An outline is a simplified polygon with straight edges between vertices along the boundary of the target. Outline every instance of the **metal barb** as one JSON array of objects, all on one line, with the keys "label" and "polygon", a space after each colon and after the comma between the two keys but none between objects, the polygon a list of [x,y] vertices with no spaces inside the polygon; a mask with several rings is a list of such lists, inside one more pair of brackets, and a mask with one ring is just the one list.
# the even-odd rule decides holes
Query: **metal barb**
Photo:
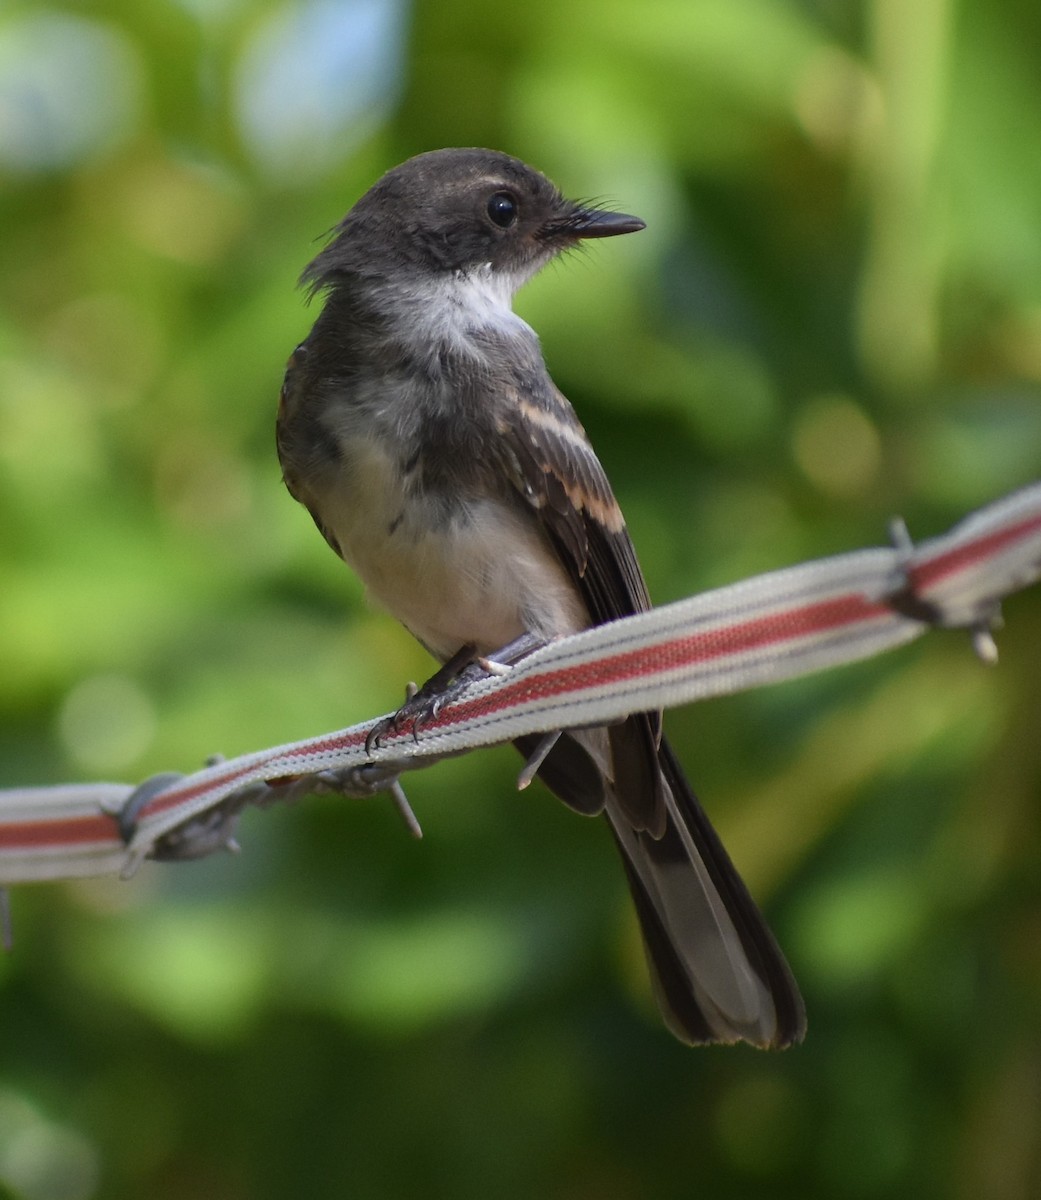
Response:
[{"label": "metal barb", "polygon": [[198,814],[181,825],[169,830],[156,840],[149,852],[149,857],[157,861],[179,861],[196,859],[207,856],[217,850],[227,848],[234,839],[235,827],[241,814],[242,804],[227,805],[226,801],[213,808]]},{"label": "metal barb", "polygon": [[417,840],[422,839],[423,835],[421,827],[401,785],[399,780],[395,780],[388,790],[395,808],[401,817],[410,835]]},{"label": "metal barb", "polygon": [[559,739],[562,731],[552,731],[542,737],[519,774],[517,780],[517,790],[523,790],[527,788],[535,777],[538,771]]},{"label": "metal barb", "polygon": [[139,850],[135,850],[130,853],[119,874],[119,878],[123,881],[127,881],[133,878],[149,856],[147,851]]},{"label": "metal barb", "polygon": [[129,846],[136,832],[138,819],[141,813],[152,800],[173,785],[186,777],[182,773],[174,772],[163,772],[152,776],[144,781],[130,793],[119,809],[116,818],[120,834],[124,842]]},{"label": "metal barb", "polygon": [[973,649],[980,661],[986,665],[991,666],[995,665],[998,661],[999,656],[990,621],[978,623],[970,629]]},{"label": "metal barb", "polygon": [[935,605],[921,596],[916,589],[915,580],[911,569],[915,546],[903,517],[895,516],[889,523],[889,535],[898,559],[891,586],[882,598],[893,611],[907,618],[937,628],[944,625],[943,612]]},{"label": "metal barb", "polygon": [[[365,798],[384,793],[389,794],[410,835],[417,839],[422,838],[422,829],[401,785],[399,776],[404,764],[382,763],[368,763],[341,770],[325,770],[306,775],[288,785],[284,785],[285,789],[299,789],[300,794],[328,792],[353,798]],[[278,799],[283,798],[284,787],[280,787]]]},{"label": "metal barb", "polygon": [[904,519],[895,516],[889,523],[890,538],[899,558],[896,584],[884,595],[884,600],[893,610],[910,619],[922,622],[936,628],[965,628],[969,630],[973,649],[979,660],[986,665],[995,665],[999,657],[993,631],[1001,627],[1000,603],[996,599],[978,601],[971,616],[955,615],[919,594],[911,567],[915,548]]},{"label": "metal barb", "polygon": [[894,516],[889,523],[889,534],[891,543],[905,561],[914,553],[914,544],[905,521],[901,516]]}]

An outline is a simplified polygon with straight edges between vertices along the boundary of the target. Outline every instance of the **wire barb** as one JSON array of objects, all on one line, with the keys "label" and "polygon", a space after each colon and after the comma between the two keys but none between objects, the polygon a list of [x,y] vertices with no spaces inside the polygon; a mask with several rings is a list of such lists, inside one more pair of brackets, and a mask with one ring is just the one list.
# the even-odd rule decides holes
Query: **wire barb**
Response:
[{"label": "wire barb", "polygon": [[896,612],[903,616],[935,628],[944,626],[943,614],[937,606],[924,599],[919,593],[914,573],[915,546],[903,517],[895,516],[890,520],[888,529],[891,543],[898,556],[892,585],[884,597],[886,603]]},{"label": "wire barb", "polygon": [[889,524],[890,539],[898,555],[897,586],[885,595],[886,602],[900,614],[937,628],[964,628],[969,631],[973,650],[979,660],[987,666],[998,663],[999,653],[993,634],[1002,625],[1000,605],[996,600],[977,601],[976,610],[970,620],[963,615],[948,614],[942,607],[921,596],[914,573],[915,544],[902,517],[894,517]]},{"label": "wire barb", "polygon": [[138,820],[142,812],[149,803],[167,789],[185,778],[184,773],[174,772],[162,772],[148,778],[134,789],[120,807],[116,815],[119,832],[125,844],[130,845],[136,832]]},{"label": "wire barb", "polygon": [[418,840],[423,838],[422,829],[408,800],[400,781],[396,780],[389,789],[388,789],[395,807],[402,819],[410,835]]},{"label": "wire barb", "polygon": [[413,838],[421,839],[423,835],[421,826],[408,800],[400,781],[400,774],[404,767],[402,763],[368,764],[338,772],[332,771],[322,772],[314,777],[321,790],[334,792],[353,798],[365,798],[383,793],[389,794],[394,807],[403,821],[408,832]]},{"label": "wire barb", "polygon": [[991,666],[996,665],[999,659],[998,647],[993,635],[993,624],[988,620],[972,627],[970,631],[973,649],[980,661],[986,665]]},{"label": "wire barb", "polygon": [[561,736],[562,731],[557,730],[546,734],[538,743],[519,774],[517,780],[517,790],[525,790],[535,777],[538,771]]}]

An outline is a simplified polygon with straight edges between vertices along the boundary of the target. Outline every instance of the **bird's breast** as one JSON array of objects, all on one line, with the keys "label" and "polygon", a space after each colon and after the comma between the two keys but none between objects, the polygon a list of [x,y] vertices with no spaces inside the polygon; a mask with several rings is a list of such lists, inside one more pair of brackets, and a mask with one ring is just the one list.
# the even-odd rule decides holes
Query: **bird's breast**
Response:
[{"label": "bird's breast", "polygon": [[446,659],[467,642],[475,643],[480,653],[490,654],[528,631],[546,640],[580,630],[590,623],[582,601],[532,511],[510,495],[483,495],[473,489],[458,489],[455,495],[425,490],[422,454],[399,455],[382,442],[357,439],[341,442],[341,467],[327,479],[323,494],[314,498],[323,526],[334,536],[344,558],[361,578],[371,598],[398,619],[439,659]]}]

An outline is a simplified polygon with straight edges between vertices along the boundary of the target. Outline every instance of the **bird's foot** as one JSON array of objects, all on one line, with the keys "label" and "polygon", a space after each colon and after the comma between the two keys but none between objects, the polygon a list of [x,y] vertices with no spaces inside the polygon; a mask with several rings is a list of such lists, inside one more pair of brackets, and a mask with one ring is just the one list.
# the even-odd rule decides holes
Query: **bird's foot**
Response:
[{"label": "bird's foot", "polygon": [[381,740],[390,734],[410,729],[414,740],[418,740],[418,735],[422,727],[438,716],[445,706],[459,698],[472,684],[492,675],[504,675],[519,661],[545,643],[532,634],[525,634],[490,656],[479,656],[473,643],[465,644],[432,676],[420,688],[410,685],[405,702],[392,716],[385,718],[372,727],[366,739],[366,751],[370,754],[380,746]]},{"label": "bird's foot", "polygon": [[405,702],[395,713],[374,725],[366,739],[366,751],[370,754],[380,746],[381,740],[390,734],[410,729],[414,740],[418,740],[418,735],[421,728],[440,713],[444,706],[460,696],[472,682],[485,676],[487,672],[479,665],[476,656],[476,647],[472,644],[466,644],[418,689],[413,683],[408,686]]}]

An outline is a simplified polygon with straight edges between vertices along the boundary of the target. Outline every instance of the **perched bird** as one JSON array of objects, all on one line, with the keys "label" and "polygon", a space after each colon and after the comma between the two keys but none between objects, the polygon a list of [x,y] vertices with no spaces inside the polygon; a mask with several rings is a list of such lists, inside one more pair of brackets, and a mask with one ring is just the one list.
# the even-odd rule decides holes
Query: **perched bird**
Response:
[{"label": "perched bird", "polygon": [[[646,586],[613,490],[572,408],[550,379],[535,332],[511,308],[515,291],[556,256],[585,240],[635,232],[645,225],[634,217],[567,200],[543,175],[512,156],[484,149],[449,149],[418,155],[388,172],[354,205],[300,281],[324,299],[323,311],[288,363],[276,426],[278,451],[289,492],[308,508],[329,545],[360,575],[370,596],[398,619],[440,663],[460,664],[522,640],[540,643],[649,608]],[[556,739],[523,738],[516,743],[549,788],[580,814],[605,814],[622,857],[641,926],[656,994],[668,1028],[686,1043],[747,1041],[762,1047],[783,1047],[803,1037],[803,1002],[783,956],[661,734],[661,713],[640,713],[607,728],[563,731]]]}]

